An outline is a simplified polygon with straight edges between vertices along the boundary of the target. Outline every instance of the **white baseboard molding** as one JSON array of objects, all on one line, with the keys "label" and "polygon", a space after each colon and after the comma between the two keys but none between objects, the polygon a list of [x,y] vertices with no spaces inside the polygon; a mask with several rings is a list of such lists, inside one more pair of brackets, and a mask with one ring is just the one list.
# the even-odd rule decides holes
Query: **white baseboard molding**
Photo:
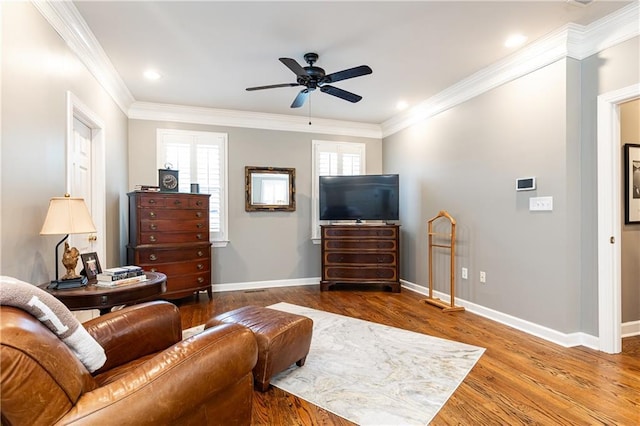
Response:
[{"label": "white baseboard molding", "polygon": [[621,334],[622,338],[635,336],[640,335],[640,320],[636,321],[634,321],[623,323],[621,329]]},{"label": "white baseboard molding", "polygon": [[[456,306],[462,306],[468,311],[535,336],[565,347],[584,346],[592,349],[599,350],[599,338],[582,332],[568,333],[564,333],[497,311],[456,297],[455,302]],[[402,287],[420,294],[428,295],[428,288],[401,279]],[[450,302],[450,298],[448,294],[434,291],[434,296],[446,302]]]},{"label": "white baseboard molding", "polygon": [[248,290],[257,290],[270,288],[298,286],[319,285],[320,281],[320,277],[313,277],[309,278],[301,278],[282,280],[261,281],[233,283],[215,284],[212,285],[213,292],[237,291]]}]

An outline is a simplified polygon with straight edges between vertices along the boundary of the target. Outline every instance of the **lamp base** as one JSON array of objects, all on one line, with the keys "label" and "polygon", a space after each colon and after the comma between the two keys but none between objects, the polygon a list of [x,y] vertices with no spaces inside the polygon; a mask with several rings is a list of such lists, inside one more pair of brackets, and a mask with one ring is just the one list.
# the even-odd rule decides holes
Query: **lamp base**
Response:
[{"label": "lamp base", "polygon": [[54,280],[49,284],[48,289],[57,289],[57,290],[78,288],[86,286],[89,280],[85,277],[77,277],[79,278],[68,279]]}]

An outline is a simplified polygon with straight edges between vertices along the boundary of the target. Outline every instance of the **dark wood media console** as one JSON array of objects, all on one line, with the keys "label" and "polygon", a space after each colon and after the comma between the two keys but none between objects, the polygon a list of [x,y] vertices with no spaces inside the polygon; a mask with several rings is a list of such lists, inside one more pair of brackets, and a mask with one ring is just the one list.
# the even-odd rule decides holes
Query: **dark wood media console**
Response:
[{"label": "dark wood media console", "polygon": [[325,291],[337,284],[367,284],[379,284],[389,288],[394,292],[400,292],[399,271],[399,225],[325,225],[321,226],[322,246],[322,270],[321,291]]}]

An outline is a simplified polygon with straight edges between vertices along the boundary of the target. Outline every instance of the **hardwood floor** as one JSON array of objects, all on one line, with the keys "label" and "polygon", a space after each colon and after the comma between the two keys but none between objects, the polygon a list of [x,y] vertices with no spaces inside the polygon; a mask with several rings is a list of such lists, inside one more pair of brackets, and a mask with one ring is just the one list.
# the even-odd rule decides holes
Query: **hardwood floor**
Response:
[{"label": "hardwood floor", "polygon": [[[291,303],[479,346],[487,348],[484,355],[433,420],[431,425],[640,425],[640,336],[624,339],[622,354],[610,355],[583,347],[564,348],[468,312],[442,313],[439,308],[420,302],[423,296],[405,289],[395,294],[374,289],[365,290],[357,289],[320,292],[318,285],[263,290],[215,293],[213,302],[202,296],[198,303],[194,297],[178,301],[184,329],[203,323],[211,316],[250,304],[264,306],[280,302]],[[254,392],[253,425],[352,425],[352,423],[272,386],[267,393]]]}]

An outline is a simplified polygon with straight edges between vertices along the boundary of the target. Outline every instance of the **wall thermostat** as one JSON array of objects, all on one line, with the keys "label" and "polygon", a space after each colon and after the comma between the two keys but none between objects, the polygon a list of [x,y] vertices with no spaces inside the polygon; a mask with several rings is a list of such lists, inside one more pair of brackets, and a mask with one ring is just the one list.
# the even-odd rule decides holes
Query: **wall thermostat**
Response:
[{"label": "wall thermostat", "polygon": [[517,178],[516,181],[516,191],[522,191],[535,190],[536,188],[536,178],[534,177],[528,177],[526,178]]}]

